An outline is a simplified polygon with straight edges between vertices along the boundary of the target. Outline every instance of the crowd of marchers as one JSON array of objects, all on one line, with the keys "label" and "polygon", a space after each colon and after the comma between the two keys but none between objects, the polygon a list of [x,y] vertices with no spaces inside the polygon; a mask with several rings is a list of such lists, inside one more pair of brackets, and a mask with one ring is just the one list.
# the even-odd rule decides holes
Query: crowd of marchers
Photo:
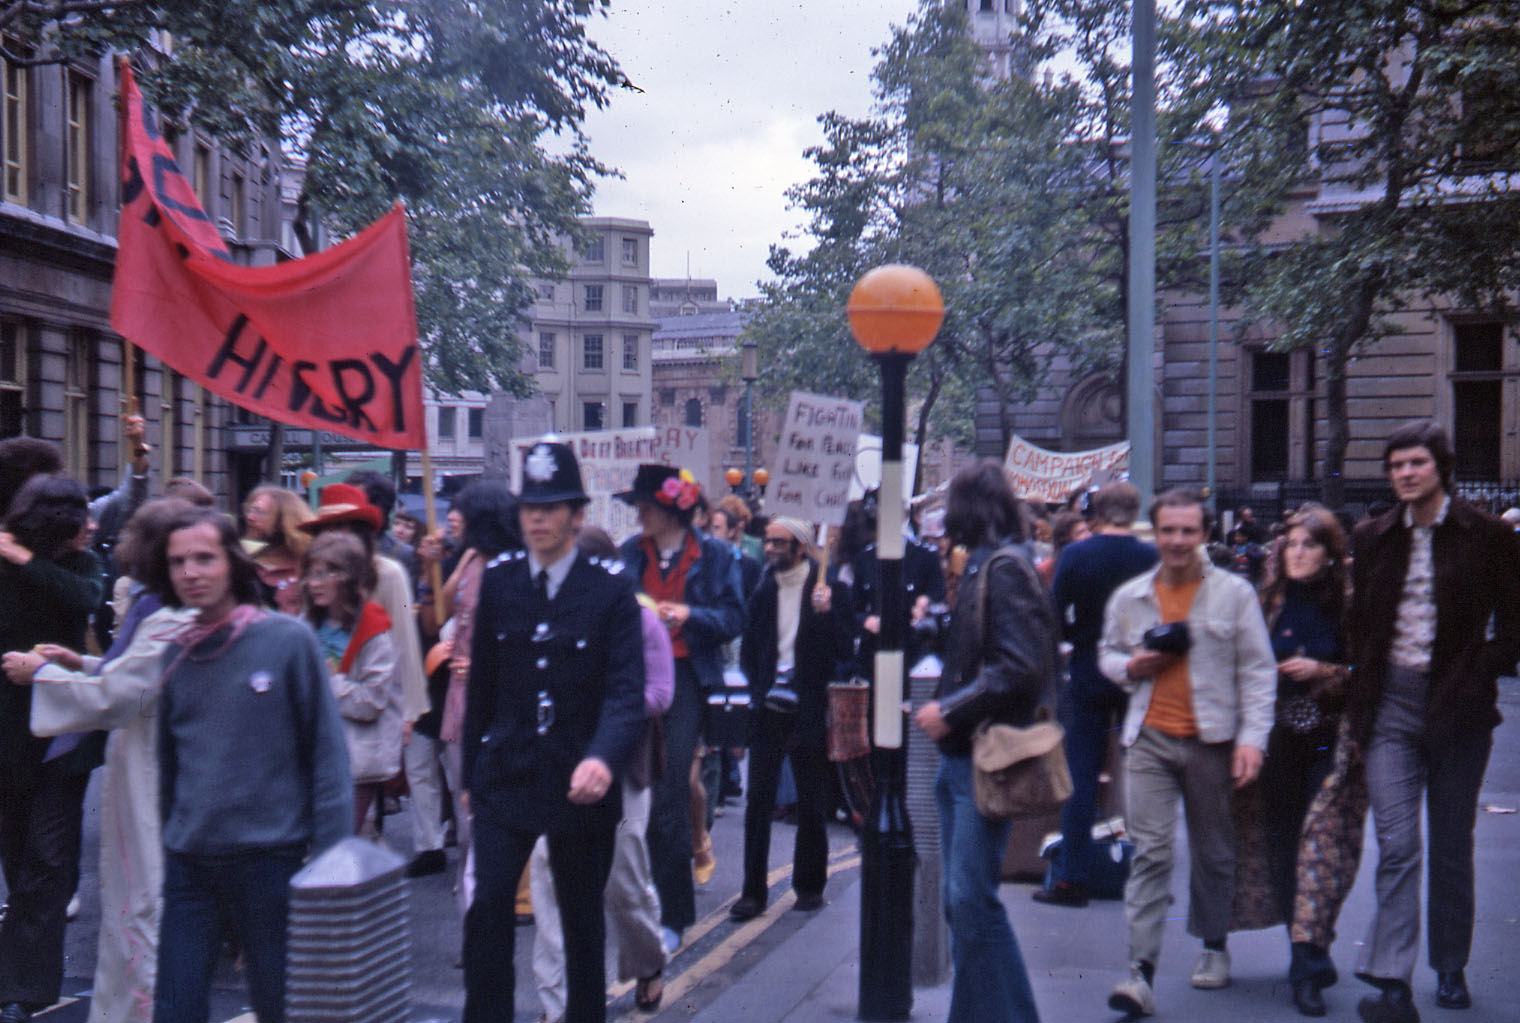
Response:
[{"label": "crowd of marchers", "polygon": [[[256,488],[234,518],[194,479],[154,486],[140,419],[126,418],[131,457],[118,488],[91,498],[48,443],[24,437],[0,441],[0,652],[0,855],[9,897],[0,929],[0,1023],[22,1023],[60,999],[65,925],[78,898],[85,786],[102,764],[98,946],[91,1023],[207,1023],[216,962],[236,955],[259,1023],[284,1020],[287,893],[298,869],[349,835],[376,840],[401,797],[411,806],[411,878],[449,871],[452,842],[467,1023],[514,1019],[516,926],[533,921],[533,971],[545,1022],[605,1020],[607,928],[616,932],[617,972],[644,1011],[661,1006],[666,968],[696,922],[695,890],[713,877],[712,821],[727,791],[744,790],[743,884],[729,916],[741,922],[769,911],[771,829],[784,803],[796,824],[791,883],[801,913],[826,906],[829,820],[845,795],[829,760],[857,721],[831,710],[831,683],[872,675],[882,610],[876,491],[850,504],[843,526],[827,533],[730,494],[713,502],[682,468],[641,464],[615,498],[635,508],[640,531],[619,543],[586,519],[589,498],[571,448],[546,440],[527,451],[517,492],[491,479],[468,484],[435,532],[398,509],[389,477],[361,471],[307,499],[274,485]],[[1422,421],[1389,436],[1383,460],[1396,503],[1356,524],[1309,504],[1263,531],[1249,516],[1218,538],[1209,504],[1186,488],[1157,495],[1142,520],[1141,494],[1123,481],[1077,495],[1053,516],[1018,499],[997,463],[975,462],[908,512],[902,569],[907,663],[938,657],[940,682],[912,719],[940,748],[936,787],[953,976],[949,1018],[956,1023],[1034,1022],[1039,1011],[998,886],[1012,825],[977,808],[972,747],[984,725],[1060,717],[1073,791],[1062,812],[1060,852],[1036,900],[1079,910],[1090,899],[1100,775],[1115,733],[1124,752],[1124,828],[1135,849],[1124,891],[1130,968],[1108,1005],[1131,1017],[1157,1013],[1153,981],[1168,920],[1178,804],[1189,832],[1189,932],[1202,943],[1190,983],[1207,990],[1230,983],[1230,931],[1285,925],[1291,1000],[1303,1015],[1325,1015],[1337,914],[1356,877],[1369,807],[1377,834],[1376,911],[1353,970],[1376,990],[1357,1006],[1367,1023],[1414,1022],[1421,858],[1429,857],[1428,956],[1441,1008],[1472,1005],[1464,973],[1473,937],[1475,808],[1498,717],[1497,682],[1520,658],[1520,543],[1509,525],[1453,496],[1453,452],[1442,428]]]}]

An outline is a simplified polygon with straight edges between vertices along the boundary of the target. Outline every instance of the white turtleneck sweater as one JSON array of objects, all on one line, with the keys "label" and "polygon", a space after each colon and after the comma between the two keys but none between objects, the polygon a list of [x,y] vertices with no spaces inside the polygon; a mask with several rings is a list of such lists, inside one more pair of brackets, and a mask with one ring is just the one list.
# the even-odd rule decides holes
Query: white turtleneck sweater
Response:
[{"label": "white turtleneck sweater", "polygon": [[795,648],[804,586],[810,564],[805,557],[790,569],[774,572],[778,586],[777,607],[777,666],[779,671],[795,666]]}]

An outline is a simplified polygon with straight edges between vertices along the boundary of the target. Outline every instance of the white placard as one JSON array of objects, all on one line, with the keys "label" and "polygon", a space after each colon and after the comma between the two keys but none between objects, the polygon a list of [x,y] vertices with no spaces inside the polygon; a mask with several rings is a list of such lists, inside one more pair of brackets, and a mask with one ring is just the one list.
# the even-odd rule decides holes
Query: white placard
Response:
[{"label": "white placard", "polygon": [[1056,452],[1043,449],[1014,434],[1004,463],[1015,493],[1021,498],[1052,503],[1064,502],[1075,492],[1116,480],[1127,479],[1130,444],[1126,441],[1100,448],[1077,452]]},{"label": "white placard", "polygon": [[789,516],[817,524],[842,525],[855,467],[855,458],[863,411],[863,402],[793,391],[783,423],[766,500],[766,511],[774,515]]},{"label": "white placard", "polygon": [[604,528],[618,543],[639,530],[634,509],[625,503],[612,499],[613,494],[631,487],[638,465],[642,463],[666,464],[689,470],[700,483],[710,477],[709,439],[706,429],[686,427],[649,427],[548,435],[530,438],[514,438],[511,451],[511,476],[514,493],[521,490],[523,457],[533,445],[544,439],[567,443],[576,454],[589,500],[586,523]]},{"label": "white placard", "polygon": [[[858,439],[855,472],[849,494],[849,500],[855,500],[863,496],[866,491],[880,487],[881,481],[883,440],[879,435],[862,433]],[[906,505],[912,497],[911,488],[917,472],[918,456],[918,445],[904,441],[902,448],[902,501]]]}]

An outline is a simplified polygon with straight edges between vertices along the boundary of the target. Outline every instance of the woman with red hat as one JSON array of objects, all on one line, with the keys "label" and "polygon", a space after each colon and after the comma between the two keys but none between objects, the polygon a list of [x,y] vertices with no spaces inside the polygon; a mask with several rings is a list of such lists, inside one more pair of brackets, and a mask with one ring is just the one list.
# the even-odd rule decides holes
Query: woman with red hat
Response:
[{"label": "woman with red hat", "polygon": [[670,631],[676,666],[674,698],[664,721],[665,771],[652,785],[652,805],[647,839],[654,882],[660,896],[667,948],[673,953],[682,931],[695,922],[690,773],[699,738],[707,692],[723,690],[723,646],[743,629],[744,611],[737,558],[729,545],[698,530],[691,524],[701,491],[689,473],[671,466],[644,463],[638,467],[631,489],[614,495],[636,509],[642,532],[622,543],[621,555],[639,588],[655,602],[657,613]]}]

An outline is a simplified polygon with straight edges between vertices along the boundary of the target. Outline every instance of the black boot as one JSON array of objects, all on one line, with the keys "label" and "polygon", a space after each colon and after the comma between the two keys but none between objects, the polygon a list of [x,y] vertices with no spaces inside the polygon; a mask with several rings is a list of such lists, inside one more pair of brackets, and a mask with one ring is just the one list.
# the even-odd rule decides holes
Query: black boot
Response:
[{"label": "black boot", "polygon": [[1327,1009],[1318,985],[1313,978],[1309,977],[1292,982],[1292,996],[1294,1005],[1303,1016],[1320,1017],[1326,1015]]},{"label": "black boot", "polygon": [[1450,1009],[1466,1009],[1471,1007],[1471,998],[1466,984],[1464,971],[1460,969],[1453,971],[1438,971],[1437,1003],[1439,1007]]},{"label": "black boot", "polygon": [[1383,989],[1381,995],[1364,997],[1358,1004],[1358,1014],[1365,1023],[1419,1023],[1420,1017],[1413,1004],[1409,986],[1401,981],[1378,979],[1377,985]]}]

